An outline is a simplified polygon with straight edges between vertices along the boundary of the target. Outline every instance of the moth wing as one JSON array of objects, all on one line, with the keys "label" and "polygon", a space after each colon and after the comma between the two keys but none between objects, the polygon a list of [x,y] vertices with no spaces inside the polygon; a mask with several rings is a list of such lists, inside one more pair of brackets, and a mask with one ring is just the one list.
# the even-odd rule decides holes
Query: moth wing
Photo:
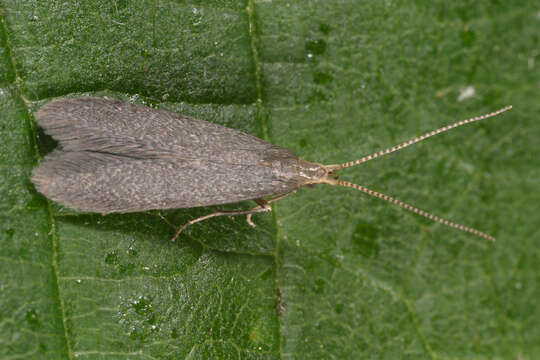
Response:
[{"label": "moth wing", "polygon": [[263,150],[272,147],[272,145],[256,137],[237,130],[181,115],[177,113],[140,106],[116,100],[89,97],[87,98],[65,98],[55,100],[41,107],[35,114],[36,121],[47,133],[60,142],[64,150],[71,151],[89,150],[123,154],[130,156],[151,157],[182,155],[194,159],[213,157],[217,153],[238,150]]},{"label": "moth wing", "polygon": [[76,152],[57,150],[45,158],[44,162],[34,170],[32,180],[38,190],[49,198],[71,208],[85,211],[102,213],[143,211],[153,209],[183,208],[228,203],[286,193],[296,189],[298,185],[294,179],[284,177],[267,166],[224,163],[202,160],[175,160],[155,158],[135,158],[114,154],[82,151]]},{"label": "moth wing", "polygon": [[53,151],[35,171],[32,179],[38,190],[48,197],[71,208],[102,213],[140,211],[151,209],[182,208],[235,202],[290,192],[298,186],[293,173],[275,170],[274,165],[282,160],[293,161],[298,158],[291,151],[273,145],[243,132],[181,115],[176,113],[129,104],[114,100],[88,98],[55,100],[43,106],[35,115],[37,122],[47,133],[60,142],[62,150]]}]

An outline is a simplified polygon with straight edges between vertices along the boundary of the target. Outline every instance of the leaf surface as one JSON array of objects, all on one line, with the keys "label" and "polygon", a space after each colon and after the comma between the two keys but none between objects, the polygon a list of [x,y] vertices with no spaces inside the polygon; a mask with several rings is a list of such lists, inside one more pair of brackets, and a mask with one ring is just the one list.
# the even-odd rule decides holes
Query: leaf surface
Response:
[{"label": "leaf surface", "polygon": [[[463,358],[537,358],[540,354],[538,224],[540,220],[538,137],[538,11],[531,2],[523,6],[487,1],[442,3],[330,1],[91,1],[37,2],[13,0],[0,3],[0,253],[0,358],[69,359],[146,359]],[[511,104],[511,113],[445,134],[397,153],[342,172],[342,178],[391,195],[448,219],[486,231],[499,239],[494,243],[435,224],[399,208],[349,189],[321,186],[304,190],[277,203],[272,214],[254,215],[255,229],[242,218],[217,218],[192,226],[175,244],[169,241],[178,226],[215,208],[110,215],[80,214],[51,203],[36,192],[29,179],[33,166],[56,145],[35,125],[32,113],[50,98],[85,94],[114,97],[176,111],[244,131],[291,150],[308,160],[331,164],[356,159],[441,126]],[[227,205],[226,209],[249,208],[251,204]]]}]

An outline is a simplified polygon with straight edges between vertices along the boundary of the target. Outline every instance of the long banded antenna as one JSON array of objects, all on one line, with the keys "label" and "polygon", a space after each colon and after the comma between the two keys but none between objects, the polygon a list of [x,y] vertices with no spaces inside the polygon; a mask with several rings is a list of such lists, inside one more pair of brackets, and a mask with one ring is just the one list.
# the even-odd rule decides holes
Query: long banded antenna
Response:
[{"label": "long banded antenna", "polygon": [[397,199],[389,196],[369,189],[360,185],[341,180],[327,179],[327,184],[349,187],[359,190],[369,195],[382,199],[427,218],[453,228],[485,238],[491,241],[497,240],[492,236],[476,229],[452,222],[448,220],[444,219],[408,204]]},{"label": "long banded antenna", "polygon": [[360,164],[402,149],[416,143],[438,134],[442,133],[460,126],[481,120],[493,117],[513,108],[510,105],[493,112],[457,122],[429,132],[425,134],[407,141],[395,146],[374,153],[361,158],[361,159],[340,164],[326,165],[327,169],[331,171],[335,171],[341,169],[346,168]]}]

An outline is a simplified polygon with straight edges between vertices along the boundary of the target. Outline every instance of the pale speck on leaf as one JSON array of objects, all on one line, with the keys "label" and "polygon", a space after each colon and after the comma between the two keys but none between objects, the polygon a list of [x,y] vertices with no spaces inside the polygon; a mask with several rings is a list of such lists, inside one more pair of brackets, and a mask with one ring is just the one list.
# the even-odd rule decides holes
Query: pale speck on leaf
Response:
[{"label": "pale speck on leaf", "polygon": [[472,86],[468,86],[461,91],[458,97],[458,102],[461,102],[472,97],[476,95],[476,92],[474,87]]}]

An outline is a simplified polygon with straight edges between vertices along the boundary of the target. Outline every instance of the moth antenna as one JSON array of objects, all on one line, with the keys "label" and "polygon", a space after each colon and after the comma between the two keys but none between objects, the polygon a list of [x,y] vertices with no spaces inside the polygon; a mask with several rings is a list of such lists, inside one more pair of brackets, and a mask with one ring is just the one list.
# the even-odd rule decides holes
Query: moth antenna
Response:
[{"label": "moth antenna", "polygon": [[497,240],[492,236],[476,229],[452,222],[427,212],[389,196],[369,189],[360,185],[341,180],[331,179],[326,179],[325,182],[329,184],[353,188],[361,191],[367,194],[384,200],[399,206],[412,212],[422,216],[450,227],[482,237],[491,241]]},{"label": "moth antenna", "polygon": [[418,137],[414,138],[402,143],[366,156],[360,159],[340,164],[326,165],[328,170],[333,171],[361,164],[374,159],[388,154],[397,151],[433,136],[450,130],[460,126],[485,119],[490,118],[512,109],[512,105],[510,105],[493,112],[457,122],[429,132]]}]

